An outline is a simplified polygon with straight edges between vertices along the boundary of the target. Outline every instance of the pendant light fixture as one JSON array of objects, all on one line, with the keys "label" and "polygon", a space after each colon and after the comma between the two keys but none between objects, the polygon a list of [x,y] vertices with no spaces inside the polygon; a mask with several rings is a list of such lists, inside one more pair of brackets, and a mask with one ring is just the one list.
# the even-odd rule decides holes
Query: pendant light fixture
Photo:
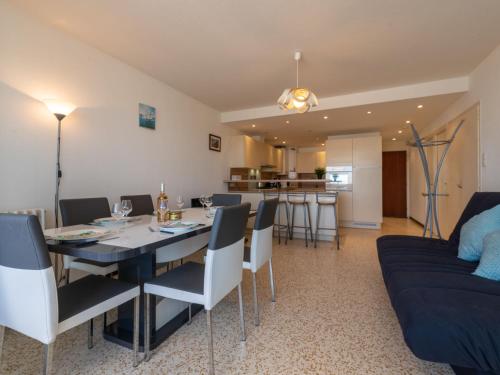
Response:
[{"label": "pendant light fixture", "polygon": [[306,88],[299,87],[299,62],[301,58],[301,52],[297,50],[294,54],[294,59],[296,62],[296,87],[292,89],[293,88],[288,88],[284,90],[282,94],[278,100],[279,107],[283,110],[295,110],[299,113],[304,113],[310,110],[310,108],[317,106],[319,104],[317,98],[313,92]]}]

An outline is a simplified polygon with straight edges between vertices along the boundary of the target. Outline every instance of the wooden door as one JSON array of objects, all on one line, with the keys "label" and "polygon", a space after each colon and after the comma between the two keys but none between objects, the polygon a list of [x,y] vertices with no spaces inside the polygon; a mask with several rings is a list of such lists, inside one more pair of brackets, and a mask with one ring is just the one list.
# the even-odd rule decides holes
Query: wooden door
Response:
[{"label": "wooden door", "polygon": [[392,217],[407,217],[407,192],[406,151],[392,151],[390,152],[383,152],[382,180],[383,200],[383,216]]}]

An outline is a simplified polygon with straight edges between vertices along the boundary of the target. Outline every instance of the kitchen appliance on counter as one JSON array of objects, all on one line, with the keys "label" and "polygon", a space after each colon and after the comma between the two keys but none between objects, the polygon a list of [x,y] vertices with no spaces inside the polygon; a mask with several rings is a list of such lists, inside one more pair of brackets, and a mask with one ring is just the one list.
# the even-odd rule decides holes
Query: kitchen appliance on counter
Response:
[{"label": "kitchen appliance on counter", "polygon": [[325,179],[326,181],[325,186],[325,190],[330,191],[352,191],[352,165],[345,165],[341,166],[328,166],[326,169]]}]

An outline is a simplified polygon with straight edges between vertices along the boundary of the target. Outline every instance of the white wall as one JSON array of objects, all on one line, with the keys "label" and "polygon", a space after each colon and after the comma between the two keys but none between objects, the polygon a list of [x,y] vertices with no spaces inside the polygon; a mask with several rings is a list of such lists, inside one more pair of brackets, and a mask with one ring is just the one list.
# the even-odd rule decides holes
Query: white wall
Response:
[{"label": "white wall", "polygon": [[425,134],[430,133],[434,130],[444,125],[478,102],[480,103],[480,154],[484,155],[485,164],[482,165],[481,176],[481,191],[500,191],[500,75],[500,45],[470,74],[470,90],[452,105],[426,128]]},{"label": "white wall", "polygon": [[[228,167],[225,157],[225,138],[237,132],[220,124],[220,113],[135,69],[48,26],[39,23],[4,2],[0,3],[0,210],[34,207],[52,209],[55,184],[56,120],[39,100],[50,97],[73,102],[79,108],[63,121],[62,144],[62,169],[61,198],[106,196],[113,202],[122,194],[151,193],[156,197],[160,181],[165,181],[167,191],[173,202],[176,195],[182,194],[187,199],[205,193],[224,190],[222,180],[228,177]],[[156,131],[138,127],[138,102],[155,106],[157,113]],[[222,135],[222,153],[208,151],[208,133]]]}]

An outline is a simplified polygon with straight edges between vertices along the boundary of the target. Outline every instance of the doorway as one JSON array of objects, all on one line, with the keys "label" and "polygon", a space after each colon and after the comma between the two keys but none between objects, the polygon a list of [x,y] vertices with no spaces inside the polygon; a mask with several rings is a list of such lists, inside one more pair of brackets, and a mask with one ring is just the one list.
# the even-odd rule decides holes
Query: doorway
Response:
[{"label": "doorway", "polygon": [[382,169],[383,210],[383,217],[392,217],[407,218],[407,160],[406,151],[389,151],[387,152],[383,152]]}]

